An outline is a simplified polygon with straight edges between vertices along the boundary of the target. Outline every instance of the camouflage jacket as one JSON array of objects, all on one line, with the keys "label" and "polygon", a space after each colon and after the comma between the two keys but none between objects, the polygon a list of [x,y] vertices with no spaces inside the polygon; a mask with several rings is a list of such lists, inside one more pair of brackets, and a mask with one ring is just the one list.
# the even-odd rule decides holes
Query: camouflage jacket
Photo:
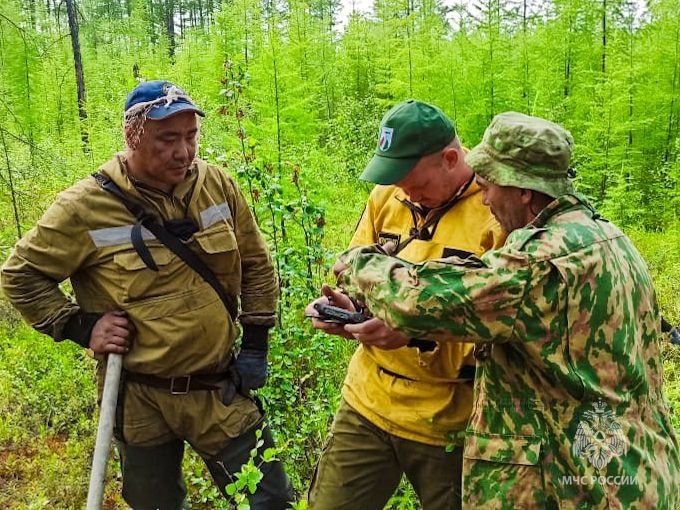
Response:
[{"label": "camouflage jacket", "polygon": [[645,263],[628,238],[600,216],[581,198],[566,194],[550,204],[529,226],[512,232],[503,248],[488,252],[479,259],[448,259],[415,265],[383,255],[377,247],[351,250],[340,256],[351,267],[340,277],[340,284],[350,294],[366,302],[373,313],[391,326],[415,337],[481,342],[474,352],[478,362],[474,405],[464,447],[464,504],[469,507],[498,508],[605,508],[676,509],[680,501],[680,463],[676,434],[671,423],[669,408],[662,394],[662,359],[659,351],[660,321],[655,292]]}]

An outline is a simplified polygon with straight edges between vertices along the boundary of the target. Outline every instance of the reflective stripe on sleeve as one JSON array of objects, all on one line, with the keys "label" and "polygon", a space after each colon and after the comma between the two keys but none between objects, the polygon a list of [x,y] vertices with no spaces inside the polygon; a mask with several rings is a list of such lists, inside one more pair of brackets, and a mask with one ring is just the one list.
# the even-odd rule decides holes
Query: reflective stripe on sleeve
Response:
[{"label": "reflective stripe on sleeve", "polygon": [[[101,247],[112,246],[120,244],[131,243],[131,232],[134,225],[127,225],[122,226],[90,230],[89,233],[96,247]],[[152,233],[145,228],[143,226],[141,230],[143,240],[148,240],[156,238]]]},{"label": "reflective stripe on sleeve", "polygon": [[214,224],[220,221],[226,221],[232,217],[232,215],[228,204],[225,202],[220,204],[211,206],[200,213],[202,228],[205,229]]}]

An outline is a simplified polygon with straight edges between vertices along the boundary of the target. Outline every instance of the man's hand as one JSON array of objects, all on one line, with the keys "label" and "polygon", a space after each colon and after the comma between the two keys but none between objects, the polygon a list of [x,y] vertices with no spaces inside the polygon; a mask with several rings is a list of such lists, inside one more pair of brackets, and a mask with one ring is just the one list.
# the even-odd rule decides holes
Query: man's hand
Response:
[{"label": "man's hand", "polygon": [[332,268],[332,270],[336,278],[337,280],[345,270],[349,268],[349,266],[345,262],[338,259],[335,263]]},{"label": "man's hand", "polygon": [[90,336],[89,348],[93,350],[95,354],[113,353],[126,354],[129,352],[132,339],[135,332],[134,324],[129,320],[125,311],[112,311],[106,313],[95,323]]},{"label": "man's hand", "polygon": [[332,269],[337,281],[339,281],[343,272],[350,268],[352,254],[356,254],[358,250],[364,253],[379,253],[385,255],[391,255],[396,251],[397,246],[393,241],[389,241],[382,245],[375,244],[368,247],[358,248],[351,250],[345,252],[339,256]]},{"label": "man's hand", "polygon": [[348,324],[344,326],[344,331],[353,335],[354,338],[366,345],[377,347],[384,350],[393,350],[405,346],[409,343],[410,339],[398,331],[394,330],[389,327],[380,319],[374,317],[360,324]]},{"label": "man's hand", "polygon": [[[372,318],[360,324],[351,324],[343,325],[323,322],[317,319],[312,319],[313,326],[327,333],[350,339],[355,339],[367,345],[371,345],[386,350],[396,349],[407,345],[410,339],[401,333],[388,327],[381,319]],[[324,284],[321,289],[323,296],[310,303],[305,310],[306,315],[313,316],[318,315],[313,305],[317,303],[330,304],[351,311],[357,311],[348,296]]]},{"label": "man's hand", "polygon": [[[318,316],[318,312],[314,308],[315,303],[330,304],[351,311],[356,311],[349,297],[341,292],[334,290],[329,286],[325,284],[321,287],[322,296],[306,306],[305,314],[310,317]],[[343,325],[337,324],[327,323],[313,317],[312,322],[313,327],[321,330],[328,334],[332,334],[349,339],[354,339],[354,337],[343,329]]]}]

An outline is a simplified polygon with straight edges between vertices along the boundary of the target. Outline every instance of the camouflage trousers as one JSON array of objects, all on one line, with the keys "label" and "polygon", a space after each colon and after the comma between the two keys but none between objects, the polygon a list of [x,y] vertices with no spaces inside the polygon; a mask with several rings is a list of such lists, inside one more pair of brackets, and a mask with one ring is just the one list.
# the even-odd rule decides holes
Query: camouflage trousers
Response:
[{"label": "camouflage trousers", "polygon": [[353,409],[343,400],[335,417],[331,432],[314,474],[309,493],[309,510],[381,510],[395,491],[404,474],[412,485],[421,503],[423,510],[455,510],[461,508],[462,448],[457,448],[450,452],[445,452],[445,447],[425,444],[396,437],[376,427]]}]

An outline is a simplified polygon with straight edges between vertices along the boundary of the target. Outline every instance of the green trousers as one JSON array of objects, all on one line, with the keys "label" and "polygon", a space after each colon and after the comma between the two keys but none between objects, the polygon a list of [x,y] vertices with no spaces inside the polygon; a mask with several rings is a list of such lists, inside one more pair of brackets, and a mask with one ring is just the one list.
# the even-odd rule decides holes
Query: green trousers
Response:
[{"label": "green trousers", "polygon": [[[143,447],[117,442],[120,455],[123,480],[123,498],[135,510],[181,510],[184,506],[186,490],[181,467],[185,444],[182,439],[160,445]],[[273,447],[274,443],[269,429],[265,426],[261,439],[263,443],[258,449],[258,455],[255,461],[259,464],[263,475],[254,494],[247,495],[252,510],[283,510],[288,508],[294,499],[292,487],[280,461],[261,463],[261,456],[265,449]],[[256,429],[262,427],[262,423],[230,442],[224,450],[213,456],[203,458],[217,486],[224,497],[229,498],[225,491],[226,485],[236,480],[235,475],[248,460],[252,449],[257,447]]]},{"label": "green trousers", "polygon": [[[221,493],[226,497],[225,486],[235,480],[235,475],[249,459],[251,450],[257,447],[256,430],[263,427],[264,419],[254,400],[237,394],[227,405],[223,403],[224,393],[218,390],[192,391],[182,394],[172,394],[168,391],[136,383],[128,383],[122,386],[119,396],[116,425],[117,443],[121,458],[124,500],[135,510],[181,510],[184,504],[186,493],[181,467],[186,442],[202,457]],[[264,427],[255,462],[259,465],[263,475],[255,493],[247,496],[252,510],[282,510],[289,507],[294,498],[291,484],[279,460],[263,463],[261,457],[265,449],[275,446],[269,427]]]},{"label": "green trousers", "polygon": [[420,500],[423,510],[455,510],[461,507],[462,447],[450,452],[446,452],[444,447],[425,444],[396,437],[376,427],[353,409],[343,400],[335,418],[329,439],[318,463],[309,492],[309,510],[381,510],[399,485],[402,475],[408,478]]}]

